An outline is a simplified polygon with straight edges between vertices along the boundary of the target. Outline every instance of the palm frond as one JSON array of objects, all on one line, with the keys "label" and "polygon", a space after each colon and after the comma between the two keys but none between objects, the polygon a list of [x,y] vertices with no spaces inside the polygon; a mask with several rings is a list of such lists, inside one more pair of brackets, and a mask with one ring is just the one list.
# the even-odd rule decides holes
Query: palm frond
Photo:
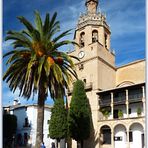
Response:
[{"label": "palm frond", "polygon": [[22,34],[18,32],[9,31],[7,34],[8,34],[5,39],[5,41],[9,40],[13,40],[20,41],[26,43],[29,47],[31,44],[31,43],[29,39]]},{"label": "palm frond", "polygon": [[41,38],[42,40],[43,34],[43,29],[42,20],[38,11],[35,11],[35,21],[36,27],[39,33],[40,33]]},{"label": "palm frond", "polygon": [[53,39],[53,42],[56,42],[67,35],[69,35],[71,30],[72,29],[68,30],[60,34],[60,35]]},{"label": "palm frond", "polygon": [[50,20],[49,22],[50,18],[49,13],[47,13],[46,16],[45,21],[43,27],[43,32],[45,36],[48,32],[49,30]]},{"label": "palm frond", "polygon": [[[13,40],[12,44],[14,50],[6,53],[3,57],[8,57],[6,64],[9,66],[3,76],[3,80],[8,83],[10,89],[14,92],[18,87],[20,91],[19,95],[29,99],[32,94],[37,93],[39,98],[41,91],[43,88],[44,97],[43,99],[45,100],[48,94],[48,88],[52,98],[55,99],[61,96],[65,95],[65,88],[67,88],[69,83],[71,82],[74,77],[77,78],[77,75],[75,71],[75,67],[72,59],[80,60],[76,57],[70,56],[65,53],[57,50],[64,45],[72,44],[77,45],[74,41],[65,40],[61,41],[65,36],[69,35],[71,30],[67,30],[56,36],[56,34],[60,29],[60,23],[56,20],[57,14],[55,12],[51,19],[48,12],[43,23],[40,15],[38,11],[35,11],[35,26],[32,25],[26,18],[22,16],[18,17],[20,21],[26,28],[19,32],[13,31],[8,31],[7,35],[5,40]],[[62,62],[58,61],[62,60]]]},{"label": "palm frond", "polygon": [[24,25],[31,34],[35,28],[33,26],[26,18],[22,16],[18,16],[17,18],[19,19],[22,24],[24,24]]},{"label": "palm frond", "polygon": [[56,64],[54,64],[53,68],[53,72],[57,82],[62,83],[63,79],[62,71],[60,67]]}]

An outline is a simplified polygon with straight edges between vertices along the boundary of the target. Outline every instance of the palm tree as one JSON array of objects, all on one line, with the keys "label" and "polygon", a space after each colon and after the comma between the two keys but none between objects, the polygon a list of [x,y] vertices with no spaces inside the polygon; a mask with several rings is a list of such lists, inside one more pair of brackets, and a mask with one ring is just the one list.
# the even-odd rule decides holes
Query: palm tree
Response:
[{"label": "palm tree", "polygon": [[21,31],[8,31],[5,40],[13,40],[13,51],[10,51],[3,56],[8,58],[6,64],[9,66],[3,77],[3,78],[9,85],[10,90],[14,92],[18,88],[20,92],[19,95],[29,99],[32,95],[37,94],[38,96],[38,106],[37,121],[36,148],[40,148],[40,144],[43,140],[43,132],[44,110],[44,105],[47,98],[49,91],[50,95],[53,99],[62,98],[65,94],[65,90],[68,86],[74,75],[77,79],[77,76],[72,58],[77,58],[68,55],[65,53],[58,50],[61,46],[69,44],[75,44],[75,42],[67,40],[62,40],[62,38],[69,34],[70,30],[68,30],[60,34],[56,35],[60,30],[59,21],[56,21],[57,12],[51,18],[47,12],[44,23],[40,16],[39,12],[35,11],[35,25],[32,25],[27,19],[22,16],[18,17],[20,21],[25,27],[25,29]]}]

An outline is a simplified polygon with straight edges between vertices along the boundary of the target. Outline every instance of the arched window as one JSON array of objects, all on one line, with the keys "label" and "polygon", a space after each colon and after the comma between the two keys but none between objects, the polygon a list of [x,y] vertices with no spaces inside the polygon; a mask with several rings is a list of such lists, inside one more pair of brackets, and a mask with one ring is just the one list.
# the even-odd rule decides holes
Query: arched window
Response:
[{"label": "arched window", "polygon": [[98,31],[97,30],[93,30],[92,35],[92,43],[99,41],[98,40]]},{"label": "arched window", "polygon": [[80,35],[80,47],[84,47],[85,43],[84,44],[84,39],[85,33],[83,31]]}]

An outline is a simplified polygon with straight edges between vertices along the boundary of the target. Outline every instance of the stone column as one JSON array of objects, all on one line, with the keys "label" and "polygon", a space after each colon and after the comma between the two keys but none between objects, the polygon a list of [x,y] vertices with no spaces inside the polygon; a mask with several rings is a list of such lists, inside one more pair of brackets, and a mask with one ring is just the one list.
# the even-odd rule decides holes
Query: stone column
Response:
[{"label": "stone column", "polygon": [[127,119],[129,116],[129,107],[128,94],[128,90],[126,88],[126,107]]},{"label": "stone column", "polygon": [[130,148],[129,135],[129,129],[127,129],[126,140],[127,141],[126,144],[126,148]]},{"label": "stone column", "polygon": [[113,120],[114,111],[113,98],[113,92],[111,92],[111,112],[112,118]]},{"label": "stone column", "polygon": [[101,146],[103,143],[103,135],[100,130],[98,134],[99,140],[98,139],[99,143],[99,148],[101,148]]},{"label": "stone column", "polygon": [[114,129],[112,127],[111,136],[111,148],[114,148]]},{"label": "stone column", "polygon": [[142,95],[143,93],[142,97],[143,107],[143,113],[145,117],[145,104],[146,106],[145,101],[145,88],[146,87],[142,86]]}]

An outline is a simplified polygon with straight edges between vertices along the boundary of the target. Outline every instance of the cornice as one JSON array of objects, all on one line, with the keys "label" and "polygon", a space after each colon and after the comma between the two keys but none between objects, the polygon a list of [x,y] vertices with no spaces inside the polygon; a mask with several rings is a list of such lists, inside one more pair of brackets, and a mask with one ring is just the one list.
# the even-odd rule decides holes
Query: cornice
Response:
[{"label": "cornice", "polygon": [[76,65],[80,65],[78,64],[85,63],[91,61],[95,59],[98,59],[99,60],[113,69],[116,70],[116,68],[106,61],[100,57],[98,56],[97,56],[90,58],[76,63],[74,64]]}]

